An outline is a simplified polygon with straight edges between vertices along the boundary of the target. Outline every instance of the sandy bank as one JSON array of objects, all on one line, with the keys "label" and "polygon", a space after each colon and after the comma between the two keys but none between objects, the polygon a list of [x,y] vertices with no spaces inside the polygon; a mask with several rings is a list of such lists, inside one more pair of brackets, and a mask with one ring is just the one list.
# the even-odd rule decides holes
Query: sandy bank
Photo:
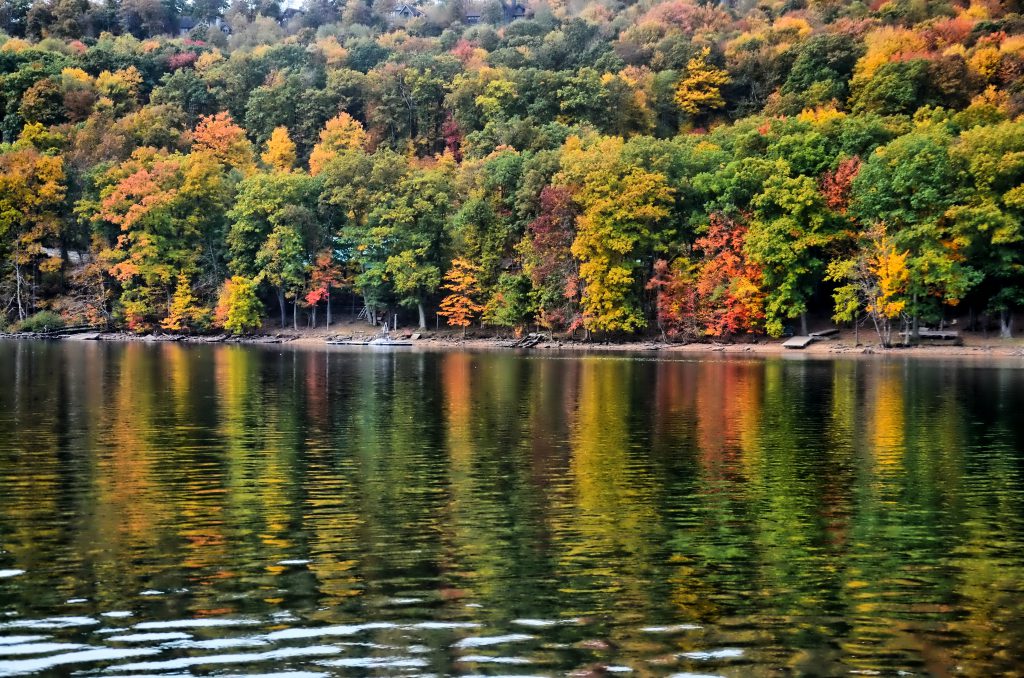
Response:
[{"label": "sandy bank", "polygon": [[[446,330],[419,333],[412,328],[400,329],[391,336],[412,343],[406,350],[507,350],[543,353],[655,353],[669,355],[723,354],[815,356],[852,355],[935,357],[1024,358],[1024,339],[1003,340],[976,333],[962,333],[962,345],[933,344],[885,349],[878,345],[874,335],[861,332],[858,346],[852,332],[843,332],[799,350],[783,348],[783,340],[765,339],[739,341],[734,343],[700,342],[682,344],[648,339],[625,342],[572,341],[556,337],[546,338],[528,348],[521,347],[515,338],[496,336],[473,336],[463,339],[459,333]],[[326,342],[334,340],[368,341],[380,336],[380,332],[359,323],[344,323],[331,328],[268,330],[263,334],[243,337],[215,336],[197,336],[193,337],[140,335],[119,332],[74,334],[61,338],[66,341],[115,341],[157,343],[166,342],[201,343],[227,343],[334,348]]]}]

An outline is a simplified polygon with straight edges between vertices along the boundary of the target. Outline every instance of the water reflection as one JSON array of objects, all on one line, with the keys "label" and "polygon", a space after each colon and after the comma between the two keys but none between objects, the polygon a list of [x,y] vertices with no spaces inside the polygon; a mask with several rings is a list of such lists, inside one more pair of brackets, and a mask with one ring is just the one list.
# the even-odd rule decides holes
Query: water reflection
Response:
[{"label": "water reflection", "polygon": [[914,361],[693,360],[672,362],[599,357],[552,359],[497,354],[272,350],[227,346],[0,343],[0,448],[0,674],[123,671],[230,672],[555,674],[629,667],[643,676],[687,672],[730,676],[905,671],[938,675],[1012,675],[1024,660],[1024,372],[1020,365]]}]

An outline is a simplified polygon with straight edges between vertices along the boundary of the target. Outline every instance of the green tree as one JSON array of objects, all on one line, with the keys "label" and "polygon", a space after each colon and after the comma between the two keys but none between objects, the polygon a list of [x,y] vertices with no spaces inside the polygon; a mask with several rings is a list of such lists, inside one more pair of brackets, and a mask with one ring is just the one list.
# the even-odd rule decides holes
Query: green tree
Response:
[{"label": "green tree", "polygon": [[831,214],[814,180],[806,176],[792,177],[775,175],[765,182],[763,191],[752,199],[751,204],[754,209],[744,247],[750,261],[761,268],[766,297],[765,304],[766,329],[771,336],[781,336],[785,320],[799,317],[801,321],[801,334],[807,334],[806,314],[808,302],[823,271],[827,248],[835,235]]}]

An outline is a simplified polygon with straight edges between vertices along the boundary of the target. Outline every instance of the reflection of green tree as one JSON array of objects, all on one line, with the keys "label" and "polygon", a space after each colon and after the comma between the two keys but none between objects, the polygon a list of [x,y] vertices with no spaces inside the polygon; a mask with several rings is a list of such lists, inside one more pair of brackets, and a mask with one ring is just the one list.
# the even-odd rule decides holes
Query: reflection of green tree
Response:
[{"label": "reflection of green tree", "polygon": [[549,600],[552,592],[546,583],[553,579],[554,566],[544,546],[549,538],[545,535],[542,515],[543,497],[534,472],[531,446],[542,433],[536,429],[536,416],[543,416],[537,398],[545,398],[538,373],[541,363],[517,359],[511,356],[477,356],[466,354],[447,354],[443,359],[444,411],[449,468],[450,502],[447,513],[453,567],[457,573],[456,581],[495,618],[508,619],[537,612],[539,601]]}]

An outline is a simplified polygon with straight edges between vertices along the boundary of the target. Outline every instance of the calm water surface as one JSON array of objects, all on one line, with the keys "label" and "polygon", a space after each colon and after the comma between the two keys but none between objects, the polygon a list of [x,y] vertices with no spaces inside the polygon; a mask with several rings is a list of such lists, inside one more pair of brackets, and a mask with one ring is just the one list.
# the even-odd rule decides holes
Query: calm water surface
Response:
[{"label": "calm water surface", "polygon": [[631,672],[636,676],[917,675],[1024,675],[1024,360],[995,363],[894,360],[720,359],[665,361],[611,357],[547,358],[506,354],[368,352],[129,344],[0,342],[0,675],[159,676],[220,675],[602,675]]}]

